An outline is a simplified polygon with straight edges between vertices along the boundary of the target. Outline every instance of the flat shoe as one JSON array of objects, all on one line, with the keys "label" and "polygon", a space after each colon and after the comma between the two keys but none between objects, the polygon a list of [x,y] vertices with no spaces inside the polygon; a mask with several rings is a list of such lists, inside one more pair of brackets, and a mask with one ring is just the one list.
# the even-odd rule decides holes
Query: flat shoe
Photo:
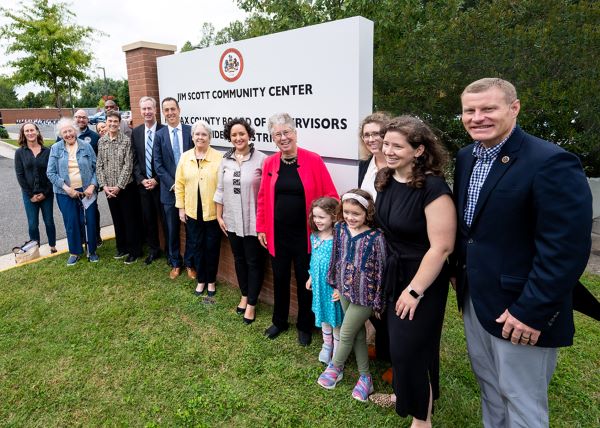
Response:
[{"label": "flat shoe", "polygon": [[246,309],[247,308],[242,308],[238,306],[237,308],[236,306],[236,313],[240,315],[240,314],[244,314]]},{"label": "flat shoe", "polygon": [[243,317],[243,323],[247,325],[253,324],[252,323],[256,320],[254,319],[248,319],[250,318]]},{"label": "flat shoe", "polygon": [[216,294],[216,290],[210,291],[209,289],[207,292],[208,297],[214,297]]},{"label": "flat shoe", "polygon": [[395,407],[395,401],[391,399],[392,395],[393,394],[376,393],[369,396],[369,401],[378,406],[384,408],[391,408]]}]

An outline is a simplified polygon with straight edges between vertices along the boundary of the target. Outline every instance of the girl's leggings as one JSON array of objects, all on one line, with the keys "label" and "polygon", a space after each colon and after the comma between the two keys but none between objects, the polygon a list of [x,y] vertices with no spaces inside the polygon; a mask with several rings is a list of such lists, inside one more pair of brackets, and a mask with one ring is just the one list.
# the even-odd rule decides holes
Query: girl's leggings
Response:
[{"label": "girl's leggings", "polygon": [[354,350],[358,369],[361,375],[368,375],[369,371],[368,350],[366,340],[365,322],[372,315],[372,308],[351,303],[340,295],[340,301],[344,314],[344,319],[340,331],[340,341],[337,349],[332,361],[336,367],[343,367],[351,351]]}]

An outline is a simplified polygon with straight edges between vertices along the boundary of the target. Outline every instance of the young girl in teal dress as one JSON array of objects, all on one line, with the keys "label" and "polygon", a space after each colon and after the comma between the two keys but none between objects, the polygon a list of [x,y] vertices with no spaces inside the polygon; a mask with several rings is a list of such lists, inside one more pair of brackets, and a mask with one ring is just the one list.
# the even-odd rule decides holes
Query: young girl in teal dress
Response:
[{"label": "young girl in teal dress", "polygon": [[312,232],[310,237],[312,248],[309,272],[309,278],[306,284],[306,288],[313,291],[312,309],[315,315],[315,326],[322,328],[323,340],[323,345],[319,355],[319,361],[329,364],[339,341],[340,328],[343,318],[343,312],[339,301],[332,301],[333,288],[326,282],[332,251],[333,237],[332,233],[339,201],[330,197],[323,197],[313,201],[309,214],[309,222]]}]

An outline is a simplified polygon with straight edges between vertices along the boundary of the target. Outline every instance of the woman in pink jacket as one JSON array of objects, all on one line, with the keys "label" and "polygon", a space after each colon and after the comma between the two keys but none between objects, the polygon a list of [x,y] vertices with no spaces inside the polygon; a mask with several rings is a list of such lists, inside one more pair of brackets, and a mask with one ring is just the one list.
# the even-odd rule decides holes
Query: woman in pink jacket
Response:
[{"label": "woman in pink jacket", "polygon": [[265,160],[263,168],[262,179],[258,197],[256,226],[260,243],[268,250],[271,256],[274,287],[274,304],[272,324],[264,333],[268,338],[274,339],[282,332],[288,329],[290,294],[291,266],[293,261],[297,287],[298,315],[297,326],[299,344],[307,347],[312,341],[311,329],[314,324],[314,315],[311,308],[312,302],[312,293],[303,286],[307,282],[311,251],[308,224],[308,213],[313,200],[324,196],[339,197],[329,173],[319,154],[297,147],[297,136],[294,119],[286,113],[279,113],[269,118],[268,125],[269,131],[280,152],[272,155]]}]

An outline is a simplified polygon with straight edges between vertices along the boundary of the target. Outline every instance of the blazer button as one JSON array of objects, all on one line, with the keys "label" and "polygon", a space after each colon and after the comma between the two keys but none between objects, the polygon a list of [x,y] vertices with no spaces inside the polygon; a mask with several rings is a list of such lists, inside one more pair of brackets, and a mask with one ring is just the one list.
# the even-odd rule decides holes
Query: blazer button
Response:
[{"label": "blazer button", "polygon": [[473,244],[473,242],[474,242],[472,238],[468,239],[467,243],[469,244]]},{"label": "blazer button", "polygon": [[465,265],[467,264],[463,264],[462,267],[463,270],[466,269],[467,266]]}]

